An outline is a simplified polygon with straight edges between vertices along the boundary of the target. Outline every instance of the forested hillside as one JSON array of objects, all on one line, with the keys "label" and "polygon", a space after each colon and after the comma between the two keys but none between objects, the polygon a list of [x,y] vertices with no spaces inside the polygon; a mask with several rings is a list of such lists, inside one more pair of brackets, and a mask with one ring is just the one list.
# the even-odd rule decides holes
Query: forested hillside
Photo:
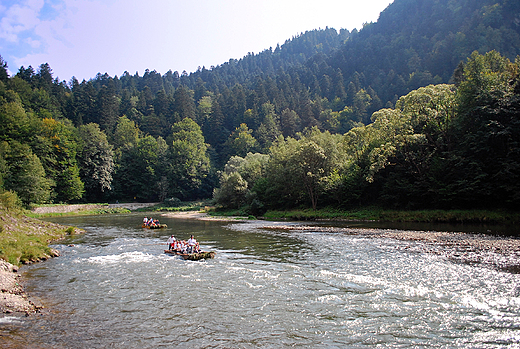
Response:
[{"label": "forested hillside", "polygon": [[14,191],[24,203],[124,200],[154,201],[175,198],[183,200],[212,197],[214,189],[216,202],[229,207],[247,206],[251,212],[260,212],[266,208],[328,205],[340,207],[375,204],[405,208],[432,207],[518,207],[520,162],[519,143],[518,77],[520,46],[520,3],[512,0],[397,0],[381,13],[379,20],[352,32],[327,28],[303,33],[274,48],[189,73],[146,71],[143,76],[126,72],[119,76],[100,74],[87,81],[60,81],[46,62],[37,68],[22,66],[14,76],[7,75],[7,63],[0,59],[0,187]]}]

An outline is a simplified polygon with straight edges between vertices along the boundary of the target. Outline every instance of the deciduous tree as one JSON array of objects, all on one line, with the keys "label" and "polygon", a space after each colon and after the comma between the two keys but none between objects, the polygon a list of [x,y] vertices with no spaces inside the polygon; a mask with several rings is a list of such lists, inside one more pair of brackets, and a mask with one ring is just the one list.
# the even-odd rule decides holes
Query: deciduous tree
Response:
[{"label": "deciduous tree", "polygon": [[200,128],[191,118],[186,118],[181,121],[174,124],[172,128],[172,135],[168,138],[169,148],[169,153],[168,178],[171,185],[171,195],[183,199],[192,199],[201,195],[202,182],[208,175],[210,166],[209,159],[207,152],[207,146],[204,141],[204,137]]},{"label": "deciduous tree", "polygon": [[79,153],[80,175],[85,185],[86,197],[89,201],[98,201],[102,199],[104,194],[108,192],[112,187],[112,175],[114,170],[113,147],[109,143],[105,134],[100,129],[98,125],[94,123],[80,126],[79,131],[79,136],[81,141]]}]

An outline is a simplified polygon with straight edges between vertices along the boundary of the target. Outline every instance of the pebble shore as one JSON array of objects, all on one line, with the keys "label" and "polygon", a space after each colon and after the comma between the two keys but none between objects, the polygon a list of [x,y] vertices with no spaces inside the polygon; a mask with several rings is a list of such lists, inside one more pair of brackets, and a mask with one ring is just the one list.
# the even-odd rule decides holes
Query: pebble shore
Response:
[{"label": "pebble shore", "polygon": [[37,305],[27,297],[20,282],[21,276],[18,272],[18,268],[15,266],[5,261],[0,259],[0,312],[9,314],[10,313],[27,313],[25,314],[33,313],[42,308],[38,305]]}]

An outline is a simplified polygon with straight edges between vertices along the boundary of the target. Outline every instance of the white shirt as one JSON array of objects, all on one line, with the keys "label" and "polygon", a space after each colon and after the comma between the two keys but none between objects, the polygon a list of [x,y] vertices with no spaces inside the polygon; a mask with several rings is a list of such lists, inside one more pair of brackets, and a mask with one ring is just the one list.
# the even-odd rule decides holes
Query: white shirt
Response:
[{"label": "white shirt", "polygon": [[196,243],[196,239],[194,238],[190,238],[187,242],[189,246],[194,246]]}]

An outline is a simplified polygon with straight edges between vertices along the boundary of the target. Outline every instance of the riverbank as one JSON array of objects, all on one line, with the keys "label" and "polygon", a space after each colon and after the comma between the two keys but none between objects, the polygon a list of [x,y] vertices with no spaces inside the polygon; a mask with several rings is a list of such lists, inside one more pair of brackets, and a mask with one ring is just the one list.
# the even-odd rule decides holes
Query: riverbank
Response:
[{"label": "riverbank", "polygon": [[511,225],[520,223],[520,212],[516,212],[500,210],[393,210],[389,210],[372,207],[359,209],[350,210],[322,209],[315,210],[309,209],[298,210],[276,211],[272,210],[265,213],[262,218],[269,220],[296,220],[300,221],[315,220],[375,221],[384,222],[406,222],[429,223],[483,224],[509,224]]},{"label": "riverbank", "polygon": [[18,272],[18,267],[11,264],[0,259],[0,313],[27,313],[25,314],[34,313],[43,307],[34,303],[24,292],[21,282],[21,276]]},{"label": "riverbank", "polygon": [[60,205],[43,205],[32,208],[28,215],[35,218],[38,218],[54,216],[77,215],[96,215],[103,214],[126,213],[157,205],[157,203],[118,203],[116,204],[82,204]]},{"label": "riverbank", "polygon": [[170,218],[183,219],[192,219],[208,221],[242,221],[250,219],[244,216],[218,216],[210,215],[206,212],[194,211],[178,211],[180,212],[175,212],[161,213],[161,216]]},{"label": "riverbank", "polygon": [[17,269],[22,265],[33,263],[54,257],[59,256],[59,252],[49,247],[49,243],[59,240],[69,235],[79,234],[83,231],[74,227],[68,227],[49,222],[42,221],[23,215],[21,211],[14,209],[8,209],[0,205],[0,312],[5,313],[22,312],[27,313],[36,312],[40,308],[24,294]]},{"label": "riverbank", "polygon": [[345,228],[302,225],[265,225],[262,229],[289,231],[306,231],[354,235],[367,238],[391,239],[403,241],[406,245],[400,245],[395,247],[419,253],[429,253],[438,255],[458,263],[469,264],[480,264],[496,269],[520,275],[520,239],[501,236],[469,233],[437,231],[422,231],[387,229],[361,228]]}]

